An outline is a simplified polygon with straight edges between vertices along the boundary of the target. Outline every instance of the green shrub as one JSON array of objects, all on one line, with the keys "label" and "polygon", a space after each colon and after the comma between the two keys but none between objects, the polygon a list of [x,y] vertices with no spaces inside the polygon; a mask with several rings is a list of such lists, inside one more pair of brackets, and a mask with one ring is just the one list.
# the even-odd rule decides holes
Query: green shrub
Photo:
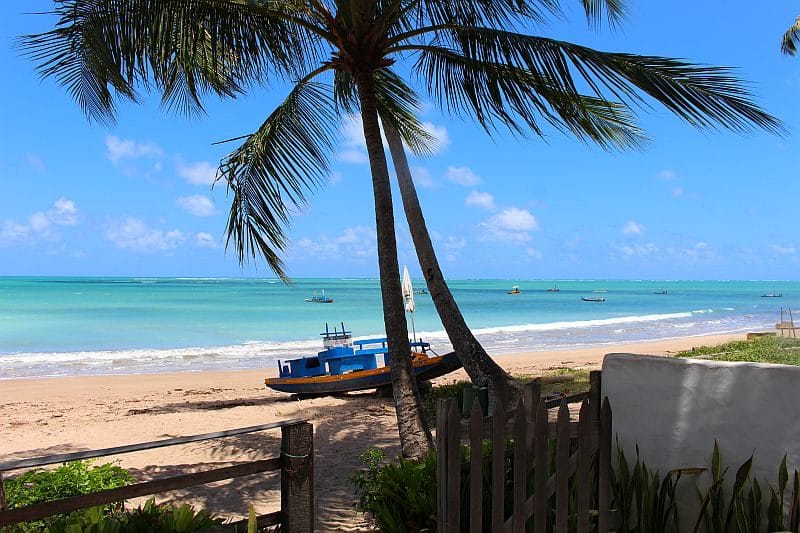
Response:
[{"label": "green shrub", "polygon": [[431,531],[436,530],[436,458],[434,452],[420,462],[406,460],[401,458],[398,463],[384,463],[385,456],[380,449],[370,448],[360,456],[367,468],[350,478],[355,487],[357,500],[356,507],[360,512],[369,513],[381,531],[392,533]]},{"label": "green shrub", "polygon": [[695,347],[690,350],[677,353],[676,356],[728,361],[751,362],[794,365],[800,366],[800,340],[786,337],[766,336],[748,340],[734,341],[715,346],[707,346]]},{"label": "green shrub", "polygon": [[[3,481],[6,494],[7,506],[11,509],[48,501],[120,487],[136,481],[127,470],[112,464],[94,466],[88,461],[78,461],[64,464],[52,470],[37,469],[26,472],[16,477],[6,479]],[[39,531],[54,519],[47,519],[16,525],[11,531],[23,533]],[[113,506],[105,506],[106,511],[111,510]]]},{"label": "green shrub", "polygon": [[223,523],[223,519],[213,518],[204,510],[195,511],[189,504],[179,505],[169,504],[157,505],[152,498],[136,509],[106,513],[102,507],[98,507],[82,510],[54,520],[47,527],[48,533],[189,533],[218,527]]}]

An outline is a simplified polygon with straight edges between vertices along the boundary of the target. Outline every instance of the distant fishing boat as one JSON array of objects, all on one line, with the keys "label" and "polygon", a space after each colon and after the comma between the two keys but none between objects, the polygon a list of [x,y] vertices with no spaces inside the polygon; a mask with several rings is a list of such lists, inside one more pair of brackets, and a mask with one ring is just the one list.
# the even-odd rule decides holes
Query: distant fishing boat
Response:
[{"label": "distant fishing boat", "polygon": [[604,302],[607,300],[603,297],[582,297],[581,300],[588,302]]},{"label": "distant fishing boat", "polygon": [[658,290],[654,290],[653,289],[652,294],[665,295],[669,294],[669,291],[665,289],[662,289]]},{"label": "distant fishing boat", "polygon": [[428,290],[423,288],[424,289],[415,289],[413,290],[413,294],[428,294]]},{"label": "distant fishing boat", "polygon": [[520,294],[521,292],[518,286],[513,286],[511,290],[506,293],[510,294]]},{"label": "distant fishing boat", "polygon": [[334,299],[325,295],[325,292],[323,288],[321,296],[316,294],[316,291],[311,298],[306,298],[305,301],[312,303],[333,303]]},{"label": "distant fishing boat", "polygon": [[550,288],[546,289],[546,292],[559,292],[560,290],[555,283],[554,286]]},{"label": "distant fishing boat", "polygon": [[770,298],[782,297],[783,295],[784,294],[780,293],[773,292],[771,293],[762,294],[761,297]]}]

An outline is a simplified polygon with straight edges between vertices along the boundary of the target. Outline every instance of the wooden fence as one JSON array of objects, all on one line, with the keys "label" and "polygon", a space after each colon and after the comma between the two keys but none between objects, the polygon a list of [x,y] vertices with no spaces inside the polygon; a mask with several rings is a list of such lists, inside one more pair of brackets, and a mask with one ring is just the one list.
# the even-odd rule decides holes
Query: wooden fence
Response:
[{"label": "wooden fence", "polygon": [[[437,409],[437,503],[438,531],[442,533],[465,531],[520,532],[531,531],[535,533],[575,531],[581,533],[590,531],[591,520],[596,519],[596,531],[607,533],[610,529],[611,410],[607,397],[601,404],[600,385],[600,371],[590,373],[591,391],[551,401],[541,397],[541,385],[538,381],[527,385],[523,397],[512,411],[499,410],[491,416],[483,417],[478,401],[474,403],[468,420],[463,420],[455,400],[440,400]],[[578,421],[570,421],[569,403],[582,402]],[[462,443],[468,444],[470,451],[468,461],[462,463]],[[549,421],[548,408],[558,406],[557,421]],[[487,441],[491,443],[491,454],[486,458],[482,450]]]},{"label": "wooden fence", "polygon": [[[281,494],[281,510],[258,517],[258,527],[279,525],[282,532],[313,532],[314,522],[313,462],[313,426],[304,420],[291,420],[281,422],[117,447],[0,463],[0,532],[3,527],[87,508],[212,482],[276,470],[280,470]],[[4,472],[72,461],[134,452],[268,430],[280,428],[282,432],[280,454],[272,458],[247,462],[233,466],[142,482],[126,486],[7,510],[3,489],[2,478]],[[232,524],[226,524],[222,530],[245,529],[246,520]]]}]

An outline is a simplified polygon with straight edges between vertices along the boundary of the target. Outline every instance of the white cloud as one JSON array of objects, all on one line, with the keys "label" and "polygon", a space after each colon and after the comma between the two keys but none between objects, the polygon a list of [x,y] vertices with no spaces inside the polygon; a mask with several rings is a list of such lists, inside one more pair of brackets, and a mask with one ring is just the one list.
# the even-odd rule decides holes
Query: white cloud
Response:
[{"label": "white cloud", "polygon": [[131,140],[121,139],[115,136],[107,136],[105,142],[107,151],[105,156],[116,165],[124,160],[143,158],[159,158],[164,156],[163,149],[152,143],[141,143]]},{"label": "white cloud", "polygon": [[35,154],[31,153],[27,153],[25,156],[25,163],[32,169],[38,172],[46,172],[47,168],[44,162],[41,157]]},{"label": "white cloud", "polygon": [[535,217],[527,210],[514,207],[510,207],[500,212],[481,224],[486,232],[485,238],[493,240],[506,240],[510,241],[523,242],[531,240],[530,231],[538,230],[538,223]]},{"label": "white cloud", "polygon": [[433,154],[437,154],[444,150],[450,143],[450,139],[446,127],[437,125],[430,122],[423,122],[422,125],[423,129],[432,136],[434,140],[432,146],[430,146]]},{"label": "white cloud", "polygon": [[677,179],[678,177],[677,173],[671,170],[663,170],[657,174],[657,178],[668,181]]},{"label": "white cloud", "polygon": [[50,220],[54,223],[60,225],[76,225],[78,222],[78,218],[79,212],[73,201],[62,197],[58,199],[54,202],[53,207],[48,213]]},{"label": "white cloud", "polygon": [[192,185],[203,186],[208,186],[214,184],[217,168],[215,165],[205,161],[201,161],[193,163],[187,163],[178,159],[176,170],[179,176],[185,179],[186,182]]},{"label": "white cloud", "polygon": [[628,235],[643,235],[645,232],[645,226],[635,221],[627,221],[622,228],[622,233]]},{"label": "white cloud", "polygon": [[495,198],[489,193],[472,190],[465,200],[465,204],[466,206],[483,208],[492,211],[496,210]]},{"label": "white cloud", "polygon": [[296,242],[290,253],[295,256],[306,256],[320,258],[365,257],[374,257],[376,253],[377,242],[375,229],[365,226],[347,227],[337,236],[321,235],[318,241],[306,237]]},{"label": "white cloud", "polygon": [[0,235],[0,240],[7,241],[21,241],[32,239],[54,241],[60,238],[53,226],[76,226],[79,222],[79,211],[73,201],[62,197],[57,199],[51,208],[46,211],[39,211],[32,214],[28,217],[27,223],[21,223],[9,220],[4,221]]},{"label": "white cloud", "polygon": [[792,245],[776,245],[771,245],[771,249],[777,254],[782,255],[795,255],[797,252],[797,248]]},{"label": "white cloud", "polygon": [[135,252],[152,253],[174,249],[185,241],[187,237],[179,230],[175,229],[166,231],[149,228],[142,220],[132,217],[126,217],[121,220],[110,223],[105,232],[105,238],[114,243],[117,248]]},{"label": "white cloud", "polygon": [[366,151],[356,148],[351,148],[340,151],[337,158],[341,161],[349,163],[358,164],[368,163],[369,159]]},{"label": "white cloud", "polygon": [[527,251],[528,256],[535,258],[534,259],[540,260],[544,257],[541,251],[535,248],[528,248]]},{"label": "white cloud", "polygon": [[447,179],[452,182],[460,185],[469,187],[478,185],[481,181],[480,177],[467,167],[457,167],[449,166],[447,170]]},{"label": "white cloud", "polygon": [[657,245],[651,242],[651,243],[642,244],[626,245],[621,246],[617,248],[626,256],[631,257],[643,257],[652,255],[658,253],[659,249]]},{"label": "white cloud", "polygon": [[419,187],[426,188],[433,188],[434,184],[433,178],[430,173],[426,168],[417,166],[411,169],[412,173],[412,178],[415,185]]},{"label": "white cloud", "polygon": [[207,196],[201,195],[189,195],[191,196],[180,197],[176,199],[176,204],[192,215],[202,217],[212,216],[216,214],[216,210],[211,200]]},{"label": "white cloud", "polygon": [[450,262],[455,262],[459,260],[461,251],[466,247],[467,243],[466,239],[460,236],[448,236],[443,245],[445,253],[445,258]]},{"label": "white cloud", "polygon": [[204,232],[198,232],[194,237],[194,244],[199,247],[216,249],[221,247],[221,245],[210,233]]}]

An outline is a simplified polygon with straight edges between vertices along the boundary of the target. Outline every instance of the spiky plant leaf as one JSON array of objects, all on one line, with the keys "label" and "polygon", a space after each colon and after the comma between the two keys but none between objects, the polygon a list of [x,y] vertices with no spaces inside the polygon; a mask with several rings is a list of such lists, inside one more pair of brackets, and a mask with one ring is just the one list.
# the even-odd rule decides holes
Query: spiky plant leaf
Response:
[{"label": "spiky plant leaf", "polygon": [[793,24],[782,37],[781,49],[784,54],[793,55],[797,54],[797,49],[800,44],[800,17],[799,15]]}]

